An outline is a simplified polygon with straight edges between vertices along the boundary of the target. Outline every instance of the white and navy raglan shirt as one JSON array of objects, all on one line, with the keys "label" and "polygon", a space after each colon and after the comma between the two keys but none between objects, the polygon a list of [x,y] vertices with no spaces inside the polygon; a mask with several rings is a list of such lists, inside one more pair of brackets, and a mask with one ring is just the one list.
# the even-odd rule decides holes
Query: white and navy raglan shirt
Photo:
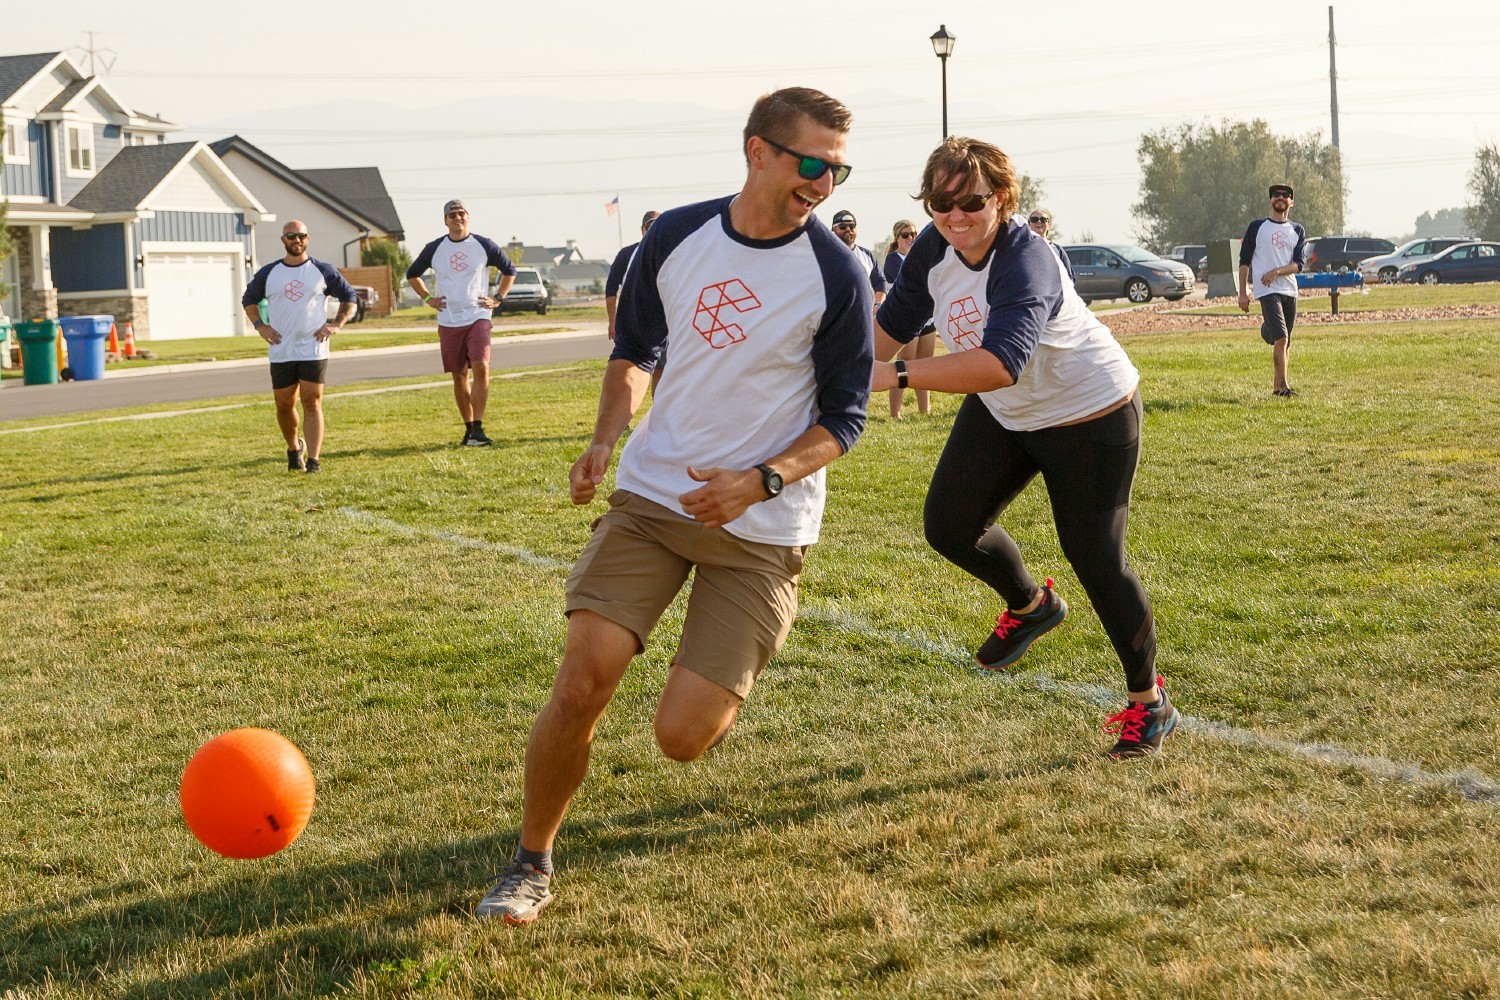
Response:
[{"label": "white and navy raglan shirt", "polygon": [[1007,430],[1028,431],[1052,427],[1088,416],[1125,397],[1136,388],[1140,375],[1108,328],[1098,321],[1077,294],[1049,243],[1020,222],[1006,221],[988,253],[978,266],[969,266],[931,223],[920,233],[904,261],[896,282],[877,314],[877,322],[895,340],[909,343],[931,317],[950,353],[984,349],[998,358],[1016,380],[1014,385],[978,394],[992,414]]},{"label": "white and navy raglan shirt", "polygon": [[1295,261],[1300,272],[1305,266],[1305,232],[1302,225],[1289,221],[1279,223],[1267,218],[1260,218],[1251,222],[1242,241],[1239,263],[1251,267],[1249,276],[1254,297],[1260,298],[1270,294],[1282,294],[1296,298],[1298,291],[1295,275],[1280,275],[1268,286],[1261,283],[1260,277],[1268,271],[1285,266]]},{"label": "white and navy raglan shirt", "polygon": [[332,265],[309,257],[300,265],[290,266],[279,260],[264,266],[252,277],[242,298],[242,306],[256,305],[263,299],[267,300],[268,322],[281,336],[281,343],[269,345],[268,358],[273,363],[327,359],[331,355],[328,340],[319,342],[314,334],[327,322],[325,299],[332,296],[347,304],[358,301],[354,289]]},{"label": "white and navy raglan shirt", "polygon": [[[621,452],[616,485],[685,515],[678,497],[700,487],[686,469],[749,469],[775,456],[814,424],[824,427],[847,453],[864,429],[873,359],[872,292],[860,260],[816,217],[783,238],[755,241],[733,231],[728,214],[732,196],[667,211],[649,229],[630,265],[620,294],[612,359],[624,359],[649,372],[670,336],[671,360],[656,391],[652,407]],[[825,500],[825,469],[785,487],[780,496],[753,505],[724,529],[748,541],[783,546],[810,545],[818,539]]]},{"label": "white and navy raglan shirt", "polygon": [[867,272],[872,292],[884,294],[889,287],[885,276],[881,269],[876,263],[872,253],[861,246],[856,245],[850,248]]},{"label": "white and navy raglan shirt", "polygon": [[454,328],[466,327],[481,319],[489,319],[492,311],[478,304],[478,299],[489,294],[488,267],[497,267],[502,276],[516,274],[515,265],[495,242],[471,232],[465,239],[456,241],[445,235],[426,245],[407,271],[407,280],[422,276],[430,267],[434,276],[432,294],[446,299],[445,307],[438,313],[438,325]]}]

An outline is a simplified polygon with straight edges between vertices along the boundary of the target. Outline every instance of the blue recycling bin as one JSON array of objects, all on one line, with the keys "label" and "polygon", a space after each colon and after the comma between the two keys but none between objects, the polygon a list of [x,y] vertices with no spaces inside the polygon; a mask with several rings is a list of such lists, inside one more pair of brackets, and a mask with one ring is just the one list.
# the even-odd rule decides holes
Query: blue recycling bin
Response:
[{"label": "blue recycling bin", "polygon": [[74,379],[79,381],[102,379],[104,375],[107,339],[114,322],[113,315],[86,315],[60,318],[62,333],[67,346],[68,362]]}]

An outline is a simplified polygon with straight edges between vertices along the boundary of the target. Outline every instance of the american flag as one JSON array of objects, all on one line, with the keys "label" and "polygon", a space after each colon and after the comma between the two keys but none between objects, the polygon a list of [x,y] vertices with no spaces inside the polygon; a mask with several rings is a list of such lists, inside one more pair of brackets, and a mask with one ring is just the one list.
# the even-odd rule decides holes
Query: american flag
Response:
[{"label": "american flag", "polygon": [[617,196],[605,204],[605,209],[607,216],[615,216],[619,211],[619,197]]}]

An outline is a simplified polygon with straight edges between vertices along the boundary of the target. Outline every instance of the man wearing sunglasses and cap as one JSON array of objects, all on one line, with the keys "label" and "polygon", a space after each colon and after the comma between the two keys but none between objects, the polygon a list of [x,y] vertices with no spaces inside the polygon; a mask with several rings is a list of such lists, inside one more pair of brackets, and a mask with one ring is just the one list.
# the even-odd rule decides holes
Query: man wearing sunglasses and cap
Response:
[{"label": "man wearing sunglasses and cap", "polygon": [[748,175],[738,194],[666,211],[650,228],[630,264],[620,293],[613,352],[606,368],[592,440],[568,473],[572,501],[590,504],[610,464],[615,446],[641,403],[660,348],[671,337],[672,369],[620,455],[614,490],[566,584],[567,638],[551,695],[530,733],[518,849],[512,863],[477,907],[479,918],[530,924],[551,900],[552,848],[570,801],[584,779],[597,724],[626,670],[690,575],[694,580],[681,632],[655,713],[655,741],[671,760],[692,762],[725,738],[758,675],[787,639],[796,615],[798,581],[806,551],[818,538],[825,499],[825,467],[851,447],[864,428],[872,360],[872,313],[869,281],[847,248],[811,213],[852,170],[843,162],[851,117],[845,106],[816,90],[789,87],[758,99],[742,136]]},{"label": "man wearing sunglasses and cap", "polygon": [[1263,317],[1261,337],[1273,347],[1273,394],[1284,399],[1296,396],[1288,381],[1289,353],[1297,306],[1298,288],[1295,276],[1305,265],[1305,232],[1302,226],[1289,220],[1288,214],[1293,204],[1293,188],[1287,184],[1272,184],[1269,189],[1270,215],[1251,222],[1242,241],[1239,264],[1239,307],[1248,313],[1253,279],[1254,297],[1259,301]]},{"label": "man wearing sunglasses and cap", "polygon": [[876,307],[885,299],[887,282],[881,269],[877,264],[871,252],[856,244],[857,232],[857,222],[852,213],[847,210],[841,210],[833,216],[831,226],[832,230],[854,254],[859,261],[863,270],[867,271],[873,295],[873,302]]},{"label": "man wearing sunglasses and cap", "polygon": [[[408,269],[407,280],[425,303],[438,310],[438,332],[444,371],[452,376],[455,401],[466,430],[460,446],[481,447],[493,445],[481,426],[489,395],[489,369],[492,329],[491,316],[512,285],[516,271],[514,263],[495,242],[469,231],[469,212],[459,199],[448,200],[443,210],[448,234],[427,244]],[[488,284],[488,273],[491,266],[498,268],[499,280],[492,296]],[[431,268],[435,293],[430,294],[422,277]]]}]

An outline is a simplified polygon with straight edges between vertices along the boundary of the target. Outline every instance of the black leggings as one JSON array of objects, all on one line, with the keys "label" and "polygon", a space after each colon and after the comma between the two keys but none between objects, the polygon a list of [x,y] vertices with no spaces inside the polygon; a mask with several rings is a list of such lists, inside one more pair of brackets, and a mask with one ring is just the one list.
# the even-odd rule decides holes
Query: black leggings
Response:
[{"label": "black leggings", "polygon": [[1138,392],[1130,403],[1086,423],[1027,432],[1007,430],[999,424],[978,396],[970,395],[963,402],[932,478],[923,513],[926,538],[935,551],[994,589],[1009,608],[1022,608],[1036,596],[1037,588],[1013,539],[995,521],[1039,471],[1046,485],[1061,548],[1093,604],[1125,670],[1129,691],[1148,691],[1155,684],[1155,632],[1153,611],[1140,580],[1127,563],[1124,546],[1132,482],[1139,458],[1142,406]]}]

